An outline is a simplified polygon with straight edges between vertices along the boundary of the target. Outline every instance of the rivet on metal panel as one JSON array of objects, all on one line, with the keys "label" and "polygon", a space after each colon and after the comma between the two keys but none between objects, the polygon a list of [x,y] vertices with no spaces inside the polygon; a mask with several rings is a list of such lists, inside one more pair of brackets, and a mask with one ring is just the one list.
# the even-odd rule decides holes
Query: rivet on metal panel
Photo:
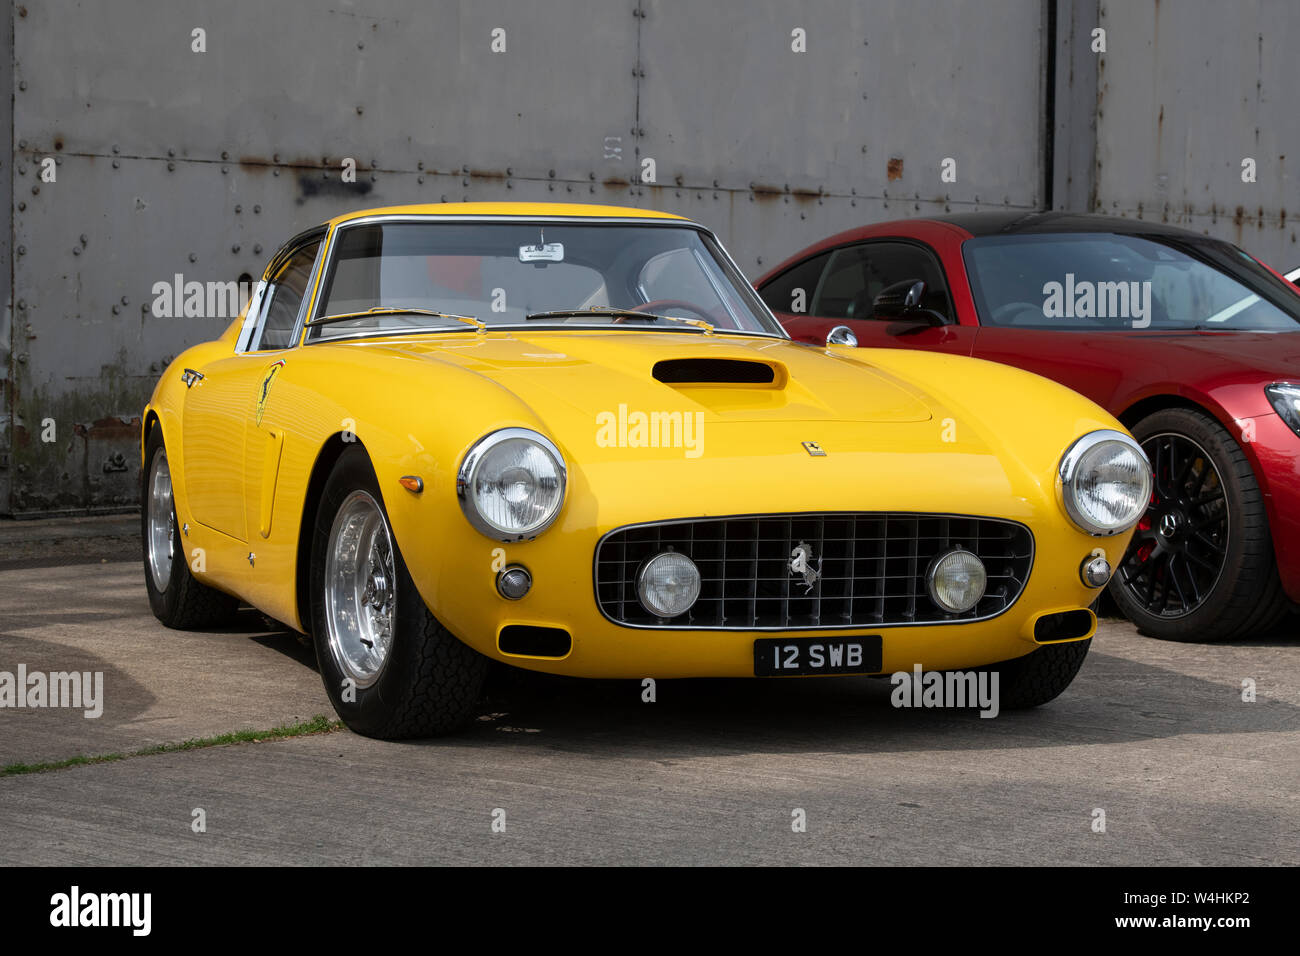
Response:
[{"label": "rivet on metal panel", "polygon": [[261,255],[263,246],[259,243],[258,243],[254,245],[254,254]]},{"label": "rivet on metal panel", "polygon": [[24,139],[20,139],[18,143],[19,149],[27,149],[27,141]]},{"label": "rivet on metal panel", "polygon": [[20,311],[26,310],[27,304],[25,299],[18,299],[17,306]]},{"label": "rivet on metal panel", "polygon": [[237,243],[232,245],[231,252],[236,254],[239,253],[241,246]]},{"label": "rivet on metal panel", "polygon": [[418,176],[417,177],[417,183],[421,185],[424,183],[424,178],[422,175]]},{"label": "rivet on metal panel", "polygon": [[18,255],[25,255],[26,251],[25,246],[19,245],[16,250]]},{"label": "rivet on metal panel", "polygon": [[27,89],[27,85],[26,81],[20,81],[19,86],[19,91],[24,91]]},{"label": "rivet on metal panel", "polygon": [[175,155],[175,149],[173,148],[169,148],[166,154],[170,157],[174,157]]},{"label": "rivet on metal panel", "polygon": [[77,246],[72,249],[72,254],[75,256],[79,256],[81,253],[81,247]]},{"label": "rivet on metal panel", "polygon": [[255,214],[260,214],[262,210],[261,204],[254,204],[253,210]]},{"label": "rivet on metal panel", "polygon": [[167,168],[169,172],[174,171],[175,169],[175,163],[170,160],[167,164]]},{"label": "rivet on metal panel", "polygon": [[121,297],[120,302],[123,307],[129,305],[129,299],[125,295]]},{"label": "rivet on metal panel", "polygon": [[39,185],[34,185],[31,191],[33,195],[37,195],[40,193],[40,189]]},{"label": "rivet on metal panel", "polygon": [[362,115],[364,111],[363,107],[359,105],[356,108],[356,112],[358,115]]},{"label": "rivet on metal panel", "polygon": [[111,311],[115,315],[120,314],[120,305],[114,304]]},{"label": "rivet on metal panel", "polygon": [[117,154],[121,151],[117,144],[112,144],[111,150],[113,154]]},{"label": "rivet on metal panel", "polygon": [[192,263],[197,261],[197,253],[191,252],[188,257],[190,262]]},{"label": "rivet on metal panel", "polygon": [[221,158],[223,161],[227,161],[229,159],[229,155],[228,151],[222,151]]},{"label": "rivet on metal panel", "polygon": [[221,168],[221,173],[224,174],[228,174],[229,170],[229,168],[228,167],[223,165]]},{"label": "rivet on metal panel", "polygon": [[242,204],[236,204],[233,211],[237,214],[240,214],[242,211]]},{"label": "rivet on metal panel", "polygon": [[26,201],[20,201],[17,205],[18,211],[25,211],[26,207]]},{"label": "rivet on metal panel", "polygon": [[20,175],[25,175],[27,168],[25,164],[19,164],[18,171]]}]

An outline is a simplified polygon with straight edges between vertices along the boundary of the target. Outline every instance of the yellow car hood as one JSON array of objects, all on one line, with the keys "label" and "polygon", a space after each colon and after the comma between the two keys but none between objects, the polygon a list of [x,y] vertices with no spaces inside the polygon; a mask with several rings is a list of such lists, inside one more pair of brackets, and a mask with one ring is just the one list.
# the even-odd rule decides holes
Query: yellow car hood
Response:
[{"label": "yellow car hood", "polygon": [[[706,426],[730,423],[815,422],[911,423],[928,421],[933,415],[923,393],[891,374],[805,346],[773,338],[622,331],[552,332],[496,334],[480,337],[388,343],[388,348],[454,365],[499,383],[529,405],[540,418],[563,432],[570,424],[587,430],[601,411],[615,416],[700,413]],[[771,381],[733,382],[728,379],[769,376]]]}]

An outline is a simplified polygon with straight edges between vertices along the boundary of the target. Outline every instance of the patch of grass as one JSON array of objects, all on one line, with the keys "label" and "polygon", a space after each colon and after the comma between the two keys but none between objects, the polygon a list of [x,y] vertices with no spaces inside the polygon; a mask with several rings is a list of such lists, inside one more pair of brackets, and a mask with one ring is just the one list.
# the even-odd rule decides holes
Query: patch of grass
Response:
[{"label": "patch of grass", "polygon": [[0,767],[0,777],[39,773],[86,765],[113,762],[131,758],[193,750],[239,743],[255,743],[332,732],[342,729],[342,723],[318,714],[310,720],[295,724],[278,726],[266,731],[244,730],[203,738],[194,738],[179,742],[162,744],[131,751],[89,756],[81,755],[55,761],[31,764],[13,763]]}]

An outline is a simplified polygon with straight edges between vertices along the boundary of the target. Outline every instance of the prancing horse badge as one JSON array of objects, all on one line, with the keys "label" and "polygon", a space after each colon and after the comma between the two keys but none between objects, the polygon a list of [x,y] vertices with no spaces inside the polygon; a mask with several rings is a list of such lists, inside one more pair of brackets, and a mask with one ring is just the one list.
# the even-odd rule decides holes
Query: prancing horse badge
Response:
[{"label": "prancing horse badge", "polygon": [[823,457],[827,454],[817,441],[805,441],[801,444],[810,456],[819,457]]}]

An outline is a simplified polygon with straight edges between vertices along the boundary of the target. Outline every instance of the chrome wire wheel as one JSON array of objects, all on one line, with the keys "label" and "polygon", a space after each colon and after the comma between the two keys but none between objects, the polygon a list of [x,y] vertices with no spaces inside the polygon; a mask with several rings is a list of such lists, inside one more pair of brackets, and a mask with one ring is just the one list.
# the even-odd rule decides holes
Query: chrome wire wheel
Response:
[{"label": "chrome wire wheel", "polygon": [[367,687],[376,682],[383,670],[392,647],[396,616],[396,581],[393,546],[387,522],[381,507],[368,492],[357,490],[350,493],[339,508],[332,524],[327,545],[324,579],[324,597],[328,647],[337,667],[359,687]]},{"label": "chrome wire wheel", "polygon": [[175,522],[172,485],[166,451],[159,451],[153,459],[149,481],[147,536],[148,559],[150,572],[155,589],[160,593],[166,591],[171,579],[175,540],[174,536]]},{"label": "chrome wire wheel", "polygon": [[1179,433],[1159,433],[1141,442],[1153,466],[1154,485],[1151,506],[1139,523],[1119,570],[1120,578],[1131,599],[1152,616],[1170,619],[1185,617],[1203,605],[1218,584],[1227,560],[1231,520],[1223,479],[1210,454],[1197,442]]}]

